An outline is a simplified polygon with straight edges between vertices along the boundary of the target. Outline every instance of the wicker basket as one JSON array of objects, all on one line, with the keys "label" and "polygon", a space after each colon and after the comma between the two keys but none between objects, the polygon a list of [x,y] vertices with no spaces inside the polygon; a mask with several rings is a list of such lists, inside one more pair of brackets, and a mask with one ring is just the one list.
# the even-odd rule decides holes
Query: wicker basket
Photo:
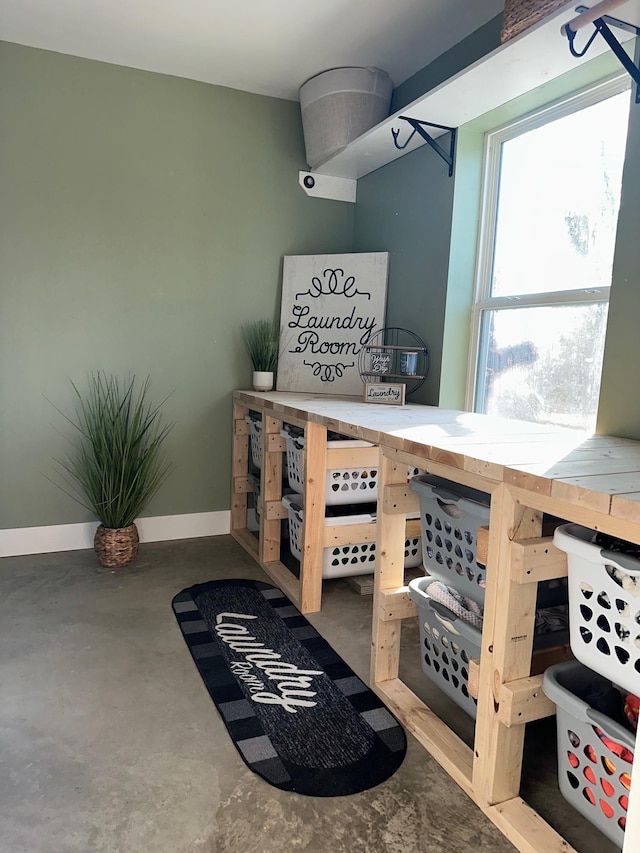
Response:
[{"label": "wicker basket", "polygon": [[125,528],[106,528],[102,524],[97,528],[94,540],[94,548],[101,566],[108,568],[118,568],[128,565],[134,561],[138,552],[139,540],[137,527],[134,523]]},{"label": "wicker basket", "polygon": [[503,19],[500,37],[502,44],[538,22],[556,10],[567,5],[567,0],[505,0]]}]

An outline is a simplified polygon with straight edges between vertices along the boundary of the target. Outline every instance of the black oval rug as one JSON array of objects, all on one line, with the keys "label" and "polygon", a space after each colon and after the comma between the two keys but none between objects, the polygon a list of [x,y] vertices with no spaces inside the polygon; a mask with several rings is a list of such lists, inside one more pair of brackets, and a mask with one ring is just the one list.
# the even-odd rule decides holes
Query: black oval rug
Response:
[{"label": "black oval rug", "polygon": [[364,684],[279,589],[266,583],[246,580],[225,580],[196,585],[177,594],[171,605],[195,663],[235,745],[249,768],[275,787],[305,795],[321,797],[350,795],[369,789],[388,779],[402,763],[406,750],[406,739],[403,729],[375,694]]}]

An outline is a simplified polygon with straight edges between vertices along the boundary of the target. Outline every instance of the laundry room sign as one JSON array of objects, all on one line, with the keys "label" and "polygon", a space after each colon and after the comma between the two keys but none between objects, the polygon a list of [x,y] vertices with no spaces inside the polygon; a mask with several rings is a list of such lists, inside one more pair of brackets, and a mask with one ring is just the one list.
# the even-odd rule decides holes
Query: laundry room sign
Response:
[{"label": "laundry room sign", "polygon": [[276,389],[280,391],[313,392],[361,396],[363,387],[358,365],[361,350],[375,333],[384,327],[388,266],[388,253],[358,253],[350,254],[298,256],[284,257],[280,331],[280,349]]}]

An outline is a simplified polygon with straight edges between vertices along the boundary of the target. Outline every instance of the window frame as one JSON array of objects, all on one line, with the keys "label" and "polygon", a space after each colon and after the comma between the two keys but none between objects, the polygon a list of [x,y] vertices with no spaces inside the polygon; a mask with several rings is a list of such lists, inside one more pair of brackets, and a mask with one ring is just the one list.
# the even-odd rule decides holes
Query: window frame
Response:
[{"label": "window frame", "polygon": [[582,303],[609,303],[610,286],[508,296],[491,296],[495,245],[499,203],[499,188],[503,143],[544,125],[631,89],[629,76],[622,72],[617,73],[541,107],[524,116],[486,132],[484,136],[481,205],[473,302],[471,308],[470,342],[465,395],[465,408],[469,411],[482,412],[484,401],[484,379],[479,378],[479,369],[486,361],[486,341],[483,342],[482,327],[484,314],[493,310],[575,305]]}]

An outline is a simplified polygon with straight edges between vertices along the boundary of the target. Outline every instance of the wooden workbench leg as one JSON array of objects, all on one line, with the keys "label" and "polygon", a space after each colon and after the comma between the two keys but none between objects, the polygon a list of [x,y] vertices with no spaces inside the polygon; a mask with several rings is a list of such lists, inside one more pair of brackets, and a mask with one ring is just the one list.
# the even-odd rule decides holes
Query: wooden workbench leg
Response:
[{"label": "wooden workbench leg", "polygon": [[300,609],[302,613],[312,613],[321,609],[322,582],[323,541],[325,512],[327,452],[327,428],[309,421],[305,427],[304,480],[304,514],[302,558],[300,568]]},{"label": "wooden workbench leg", "polygon": [[260,558],[263,563],[275,562],[280,560],[280,544],[281,530],[280,519],[269,519],[265,510],[268,502],[282,499],[282,453],[278,451],[271,451],[269,444],[269,436],[274,434],[279,435],[282,428],[282,421],[263,415],[262,444],[261,490],[262,508],[260,523]]},{"label": "wooden workbench leg", "polygon": [[249,428],[244,419],[248,412],[246,407],[233,404],[233,413],[232,458],[232,476],[230,526],[231,532],[247,528],[247,483],[249,452],[248,447]]},{"label": "wooden workbench leg", "polygon": [[506,486],[502,485],[493,492],[490,519],[489,550],[486,576],[487,580],[480,666],[480,678],[475,743],[473,781],[474,795],[481,807],[503,802],[519,794],[525,728],[524,724],[505,726],[499,719],[499,698],[502,683],[529,676],[535,623],[536,584],[518,584],[511,580],[511,539],[539,536],[541,532],[541,513],[519,505],[513,499]]},{"label": "wooden workbench leg", "polygon": [[401,620],[384,621],[380,618],[381,598],[380,591],[401,587],[404,583],[404,550],[406,519],[405,513],[393,514],[384,512],[384,490],[386,485],[395,484],[407,484],[407,466],[395,462],[381,452],[379,471],[376,549],[372,633],[371,684],[398,678],[401,631]]}]

